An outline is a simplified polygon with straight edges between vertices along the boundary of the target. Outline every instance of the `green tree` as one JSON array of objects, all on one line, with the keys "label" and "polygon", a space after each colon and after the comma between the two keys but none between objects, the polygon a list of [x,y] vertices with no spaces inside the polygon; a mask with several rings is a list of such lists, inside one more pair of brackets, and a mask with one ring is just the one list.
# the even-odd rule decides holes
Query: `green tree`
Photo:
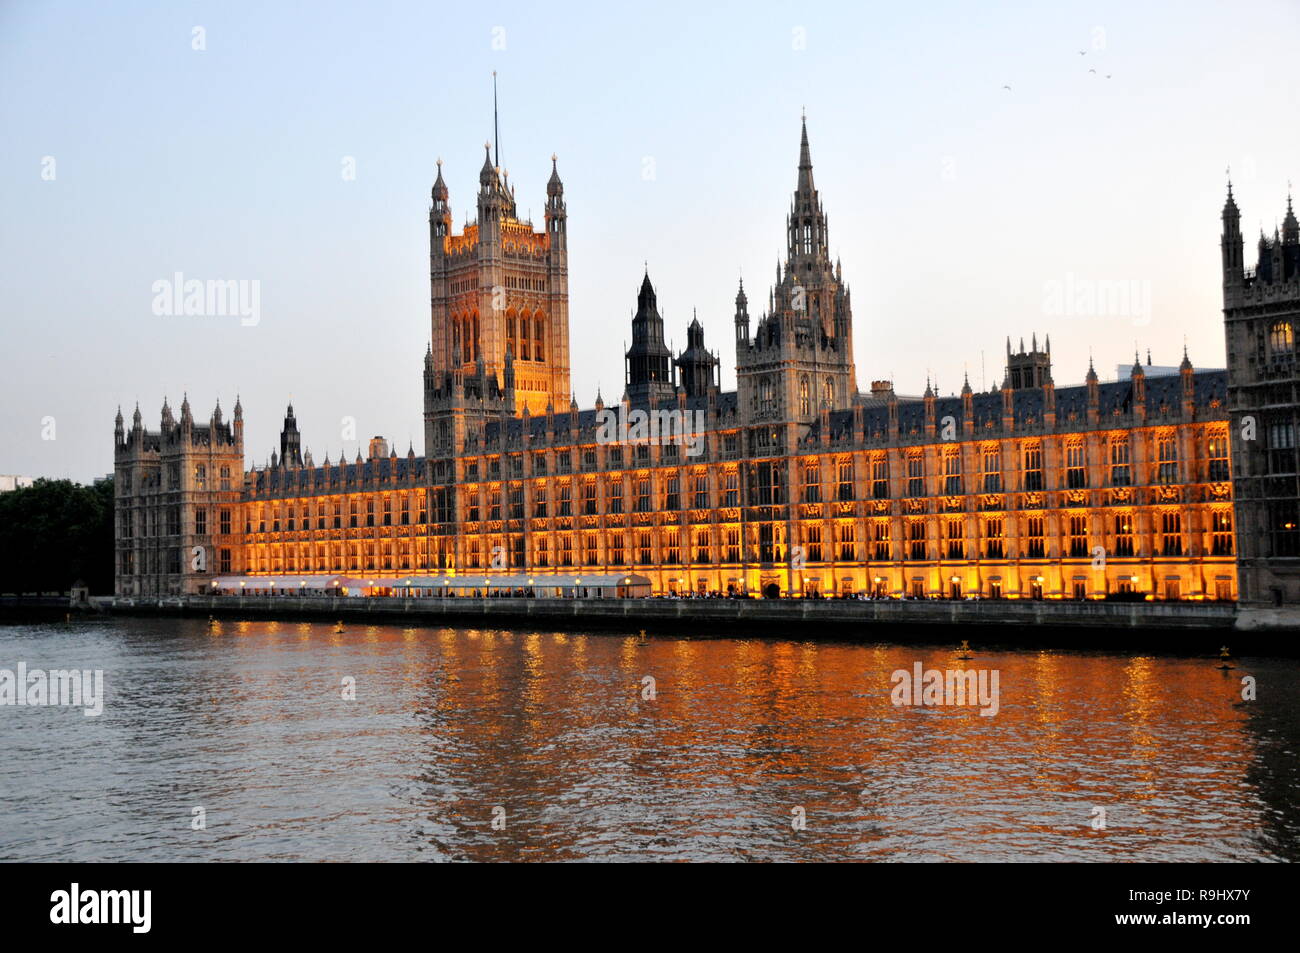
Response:
[{"label": "green tree", "polygon": [[92,594],[111,594],[113,583],[113,485],[111,480],[90,487],[67,480],[37,479],[32,486],[0,494],[0,591],[13,592],[67,591],[77,579],[84,580]]}]

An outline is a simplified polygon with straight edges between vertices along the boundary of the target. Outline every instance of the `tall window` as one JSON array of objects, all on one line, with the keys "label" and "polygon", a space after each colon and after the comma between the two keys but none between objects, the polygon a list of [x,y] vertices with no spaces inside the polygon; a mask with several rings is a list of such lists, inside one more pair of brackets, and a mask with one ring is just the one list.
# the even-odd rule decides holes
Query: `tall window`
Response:
[{"label": "tall window", "polygon": [[1032,444],[1025,447],[1023,452],[1025,475],[1024,490],[1029,491],[1043,490],[1044,485],[1043,477],[1042,450],[1039,444]]},{"label": "tall window", "polygon": [[1211,554],[1217,556],[1232,555],[1233,549],[1232,512],[1227,510],[1217,510],[1212,513],[1211,520],[1211,531],[1212,535]]},{"label": "tall window", "polygon": [[1085,450],[1083,441],[1076,440],[1068,443],[1066,449],[1066,466],[1067,488],[1074,489],[1087,487],[1085,460]]},{"label": "tall window", "polygon": [[872,461],[872,499],[888,499],[889,495],[888,480],[888,459],[882,455]]},{"label": "tall window", "polygon": [[637,493],[636,497],[635,506],[635,512],[650,512],[651,508],[650,485],[650,480],[648,476],[638,476],[636,483]]},{"label": "tall window", "polygon": [[854,499],[853,486],[853,465],[851,459],[842,459],[837,462],[837,497],[840,502],[850,501]]},{"label": "tall window", "polygon": [[1075,558],[1085,557],[1089,554],[1087,534],[1087,517],[1083,515],[1071,515],[1068,521],[1070,557]]},{"label": "tall window", "polygon": [[586,479],[582,485],[582,511],[584,515],[595,515],[597,512],[597,489],[595,479]]},{"label": "tall window", "polygon": [[609,481],[607,491],[607,505],[608,511],[612,514],[621,514],[623,511],[623,482],[622,477],[612,477]]},{"label": "tall window", "polygon": [[1160,514],[1160,548],[1163,556],[1182,555],[1183,550],[1181,530],[1181,514],[1176,511],[1165,511]]},{"label": "tall window", "polygon": [[1269,328],[1269,351],[1274,356],[1288,356],[1293,353],[1295,345],[1293,326],[1287,321],[1276,321]]},{"label": "tall window", "polygon": [[959,447],[945,449],[943,462],[944,468],[944,491],[946,495],[959,495],[963,492],[961,472],[961,459]]},{"label": "tall window", "polygon": [[739,471],[733,468],[725,471],[724,507],[732,508],[739,506]]},{"label": "tall window", "polygon": [[740,532],[738,528],[728,528],[727,532],[726,553],[727,562],[734,564],[740,562]]},{"label": "tall window", "polygon": [[908,487],[907,495],[914,498],[924,496],[924,464],[923,457],[918,454],[907,457]]},{"label": "tall window", "polygon": [[957,518],[946,520],[947,559],[965,559],[964,531],[964,520]]},{"label": "tall window", "polygon": [[1157,471],[1157,483],[1164,485],[1171,485],[1179,482],[1178,471],[1178,458],[1177,435],[1172,433],[1159,435],[1157,443],[1158,464]]},{"label": "tall window", "polygon": [[807,551],[806,555],[809,562],[817,563],[822,561],[823,557],[822,550],[822,524],[811,524],[804,527]]},{"label": "tall window", "polygon": [[664,508],[668,510],[677,510],[681,508],[680,480],[679,472],[671,471],[665,480],[664,497]]},{"label": "tall window", "polygon": [[1207,479],[1212,482],[1221,482],[1230,479],[1228,440],[1227,434],[1213,435],[1207,441],[1207,456],[1208,460]]},{"label": "tall window", "polygon": [[872,523],[872,538],[874,546],[874,559],[878,561],[888,561],[890,557],[890,523],[886,520],[877,520]]},{"label": "tall window", "polygon": [[1044,537],[1044,517],[1029,517],[1026,521],[1026,536],[1025,555],[1029,558],[1043,558],[1045,550]]},{"label": "tall window", "polygon": [[909,558],[916,560],[925,560],[926,554],[925,523],[919,520],[909,521],[908,527],[909,535]]},{"label": "tall window", "polygon": [[844,521],[838,524],[839,560],[844,561],[853,561],[857,560],[855,525],[852,521]]},{"label": "tall window", "polygon": [[706,473],[700,472],[695,474],[693,478],[694,484],[694,500],[693,504],[695,509],[705,509],[709,507],[708,478]]},{"label": "tall window", "polygon": [[1269,472],[1275,474],[1288,474],[1296,472],[1295,459],[1295,445],[1294,424],[1289,422],[1270,423],[1267,433]]},{"label": "tall window", "polygon": [[1115,535],[1115,556],[1120,557],[1130,557],[1134,555],[1133,515],[1129,513],[1121,513],[1114,516]]},{"label": "tall window", "polygon": [[680,532],[675,529],[665,532],[665,562],[671,565],[681,564]]},{"label": "tall window", "polygon": [[997,444],[985,446],[982,450],[982,478],[983,492],[990,493],[1000,492],[1002,488],[1001,477],[1000,450]]},{"label": "tall window", "polygon": [[805,376],[800,378],[799,387],[799,412],[801,416],[807,416],[811,413],[810,406],[810,387],[808,378]]},{"label": "tall window", "polygon": [[1110,477],[1112,486],[1122,487],[1131,485],[1130,454],[1130,446],[1128,437],[1113,437],[1109,445],[1110,457]]},{"label": "tall window", "polygon": [[820,484],[820,470],[819,461],[815,458],[805,460],[803,467],[804,501],[808,503],[821,503]]},{"label": "tall window", "polygon": [[709,531],[707,529],[697,529],[694,534],[695,542],[695,563],[706,564],[710,562]]},{"label": "tall window", "polygon": [[1000,559],[1004,557],[1003,518],[997,517],[985,519],[985,558]]}]

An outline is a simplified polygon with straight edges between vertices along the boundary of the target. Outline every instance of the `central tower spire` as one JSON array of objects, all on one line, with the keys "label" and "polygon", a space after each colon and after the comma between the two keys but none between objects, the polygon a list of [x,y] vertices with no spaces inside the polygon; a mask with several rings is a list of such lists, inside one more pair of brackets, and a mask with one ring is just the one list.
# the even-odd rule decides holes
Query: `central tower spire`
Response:
[{"label": "central tower spire", "polygon": [[493,148],[493,164],[496,168],[500,168],[499,149],[499,130],[497,96],[497,73],[493,70],[493,103],[494,125]]},{"label": "central tower spire", "polygon": [[807,271],[810,266],[829,266],[828,233],[826,218],[814,182],[805,116],[801,121],[800,154],[796,187],[788,220],[788,243],[787,270]]}]

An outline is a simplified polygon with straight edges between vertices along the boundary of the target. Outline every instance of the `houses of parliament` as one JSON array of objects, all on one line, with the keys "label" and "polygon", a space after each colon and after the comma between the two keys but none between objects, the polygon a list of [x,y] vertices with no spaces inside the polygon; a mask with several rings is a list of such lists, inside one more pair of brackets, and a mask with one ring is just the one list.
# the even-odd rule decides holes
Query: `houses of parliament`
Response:
[{"label": "houses of parliament", "polygon": [[[186,398],[177,417],[164,401],[159,430],[146,430],[138,406],[128,430],[119,410],[115,427],[116,592],[123,597],[230,591],[331,591],[344,581],[368,595],[433,594],[449,579],[638,574],[656,594],[929,598],[1229,600],[1258,606],[1300,603],[1300,524],[1296,431],[1300,391],[1295,335],[1300,316],[1300,230],[1289,200],[1281,231],[1259,240],[1254,266],[1247,267],[1239,213],[1229,184],[1221,231],[1227,369],[1155,368],[1135,357],[1132,370],[1104,382],[1090,365],[1079,384],[1057,386],[1049,338],[1006,346],[1002,383],[993,390],[907,396],[886,379],[859,390],[854,351],[851,291],[833,257],[804,123],[782,264],[753,314],[743,282],[734,297],[735,391],[720,389],[719,361],[695,319],[680,354],[668,349],[655,287],[647,272],[638,287],[620,399],[583,408],[570,396],[567,211],[554,156],[540,230],[518,216],[514,193],[488,146],[479,177],[476,221],[454,231],[451,194],[439,162],[429,213],[431,328],[423,369],[424,453],[402,453],[377,436],[356,459],[316,462],[305,451],[292,405],[268,466],[246,469],[242,405],[198,419]],[[649,421],[653,426],[608,428],[610,419]]]}]

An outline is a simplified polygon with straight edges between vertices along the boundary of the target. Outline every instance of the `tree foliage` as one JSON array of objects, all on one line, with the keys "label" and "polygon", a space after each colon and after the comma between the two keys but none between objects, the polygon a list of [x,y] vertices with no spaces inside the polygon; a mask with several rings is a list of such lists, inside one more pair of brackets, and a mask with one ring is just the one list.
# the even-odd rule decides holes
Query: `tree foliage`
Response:
[{"label": "tree foliage", "polygon": [[112,594],[114,558],[113,483],[109,480],[89,487],[66,480],[37,479],[31,486],[0,494],[0,592],[66,592],[78,579],[85,581],[92,594]]}]

